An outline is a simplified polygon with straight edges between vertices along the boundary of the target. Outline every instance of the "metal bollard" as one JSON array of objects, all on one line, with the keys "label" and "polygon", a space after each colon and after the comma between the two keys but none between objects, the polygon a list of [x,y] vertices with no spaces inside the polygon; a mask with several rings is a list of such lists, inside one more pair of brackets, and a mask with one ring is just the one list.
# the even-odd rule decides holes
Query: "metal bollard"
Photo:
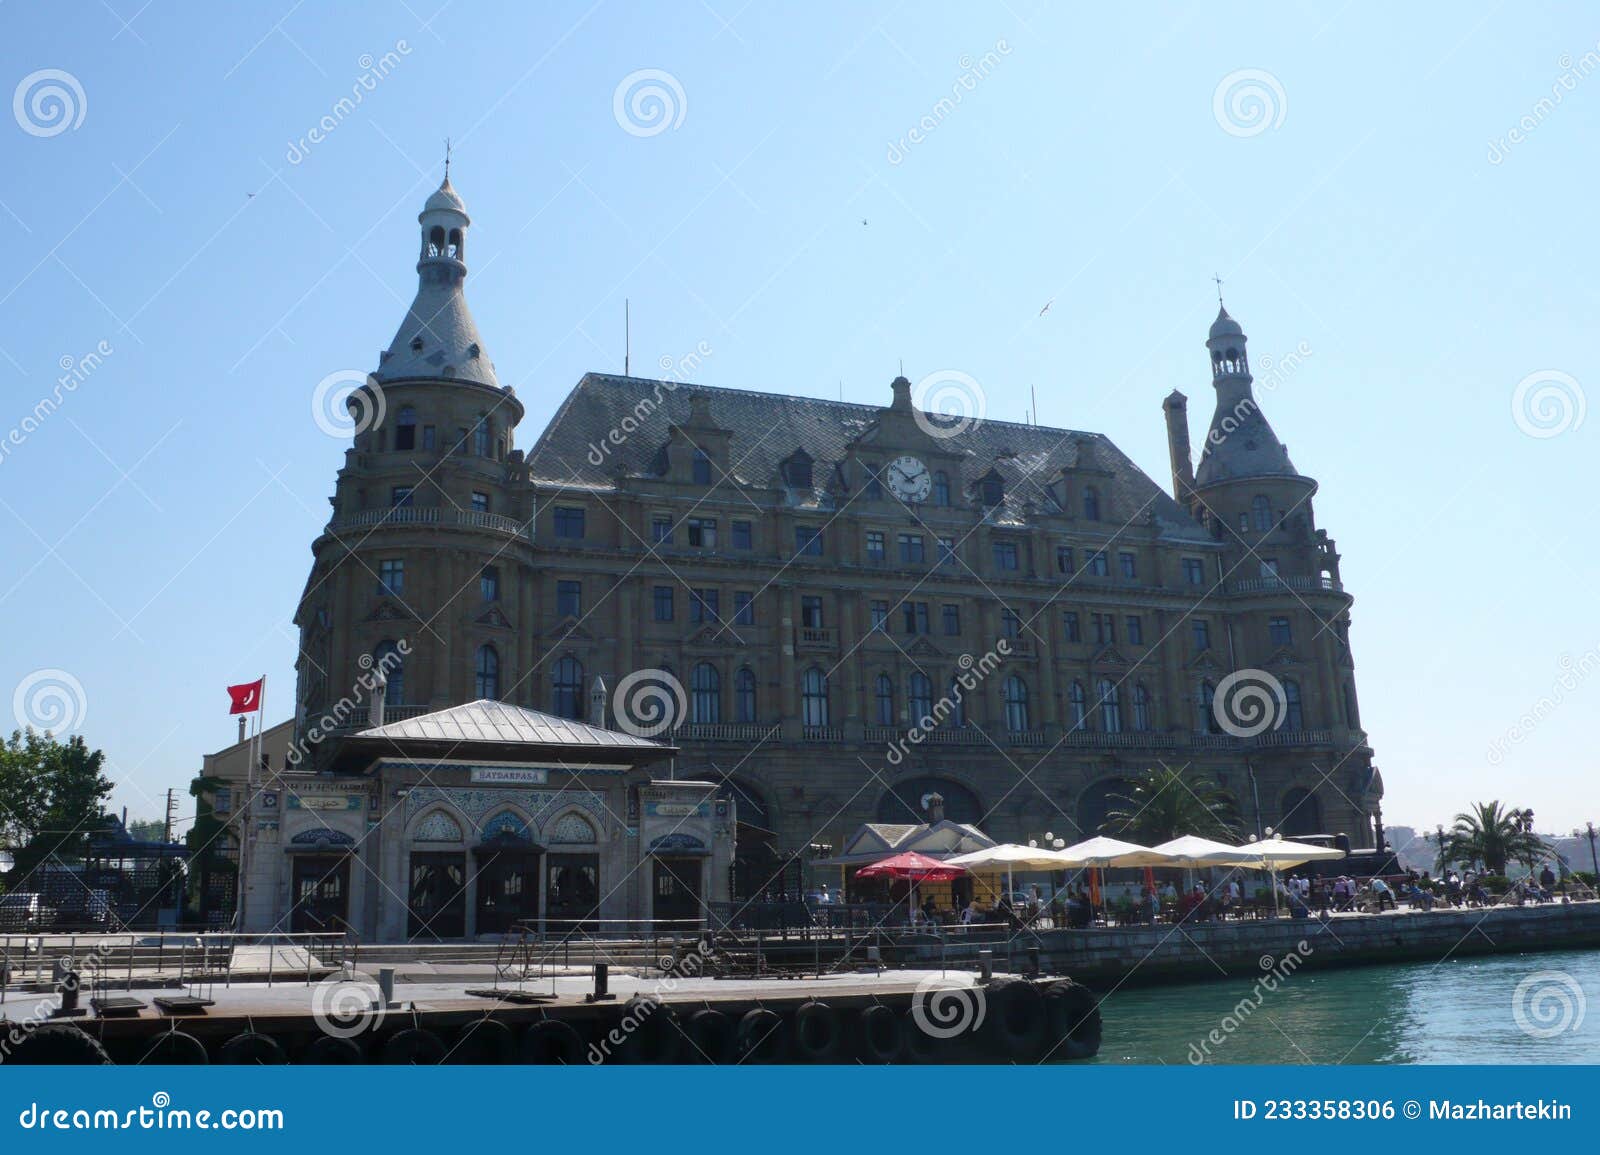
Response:
[{"label": "metal bollard", "polygon": [[980,976],[980,981],[987,983],[993,978],[993,969],[994,953],[991,947],[978,950],[978,960]]},{"label": "metal bollard", "polygon": [[615,999],[615,995],[609,993],[609,964],[597,962],[593,966],[594,988],[592,993],[584,997],[586,1002],[610,1001]]},{"label": "metal bollard", "polygon": [[[80,983],[79,972],[66,968],[57,986],[60,997],[60,1006],[51,1013],[51,1017],[74,1017],[86,1013],[79,1005]],[[57,960],[58,970],[64,960]]]},{"label": "metal bollard", "polygon": [[379,1006],[383,1009],[392,1009],[397,1005],[394,998],[395,970],[392,966],[378,969]]}]

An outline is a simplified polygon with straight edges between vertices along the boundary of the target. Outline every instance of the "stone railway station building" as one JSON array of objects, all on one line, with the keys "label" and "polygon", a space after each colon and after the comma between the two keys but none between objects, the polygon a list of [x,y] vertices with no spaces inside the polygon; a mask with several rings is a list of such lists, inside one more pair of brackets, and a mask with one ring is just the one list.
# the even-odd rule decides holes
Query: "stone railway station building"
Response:
[{"label": "stone railway station building", "polygon": [[[904,376],[877,402],[842,402],[594,373],[579,381],[529,449],[516,442],[524,404],[499,378],[465,302],[469,216],[447,179],[422,210],[417,297],[353,406],[364,420],[345,455],[295,616],[301,636],[294,735],[335,712],[334,738],[311,745],[297,773],[335,782],[372,769],[371,704],[350,699],[364,669],[387,659],[384,730],[469,703],[498,703],[595,730],[642,732],[633,693],[641,679],[667,688],[665,749],[632,760],[597,838],[624,840],[596,884],[654,854],[635,826],[636,793],[658,779],[697,781],[737,809],[737,852],[697,885],[704,899],[761,891],[799,854],[818,854],[866,823],[921,823],[929,795],[941,795],[947,817],[1002,840],[1093,835],[1130,775],[1163,764],[1216,780],[1250,829],[1347,834],[1358,848],[1381,838],[1381,780],[1360,721],[1339,555],[1313,513],[1317,483],[1297,469],[1254,398],[1243,329],[1222,309],[1204,341],[1216,408],[1196,463],[1181,391],[1162,402],[1171,454],[1170,493],[1100,434],[987,420],[955,421],[919,410]],[[1238,674],[1271,687],[1265,726],[1230,725],[1218,699]],[[398,895],[415,888],[417,871],[387,846],[381,872]],[[490,817],[453,808],[464,842],[494,835],[471,824]],[[643,892],[615,909],[628,918],[651,913]],[[399,913],[370,929],[397,930]],[[471,917],[451,930],[483,932]]]}]

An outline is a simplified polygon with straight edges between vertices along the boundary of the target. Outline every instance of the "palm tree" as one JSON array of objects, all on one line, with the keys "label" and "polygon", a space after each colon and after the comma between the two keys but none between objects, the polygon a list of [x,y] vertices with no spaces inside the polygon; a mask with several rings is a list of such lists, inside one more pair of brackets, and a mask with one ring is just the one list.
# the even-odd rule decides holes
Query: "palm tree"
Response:
[{"label": "palm tree", "polygon": [[1225,839],[1235,835],[1237,817],[1233,800],[1212,781],[1202,777],[1186,777],[1175,769],[1147,769],[1131,782],[1125,794],[1113,794],[1108,799],[1112,806],[1100,831],[1134,840],[1146,845],[1154,845],[1188,834],[1217,839]]},{"label": "palm tree", "polygon": [[1530,867],[1549,852],[1543,841],[1532,832],[1533,814],[1531,810],[1506,809],[1497,800],[1474,805],[1473,811],[1456,815],[1453,829],[1444,834],[1435,867],[1441,871],[1453,863],[1464,865],[1480,862],[1489,873],[1503,875],[1510,861],[1522,862]]}]

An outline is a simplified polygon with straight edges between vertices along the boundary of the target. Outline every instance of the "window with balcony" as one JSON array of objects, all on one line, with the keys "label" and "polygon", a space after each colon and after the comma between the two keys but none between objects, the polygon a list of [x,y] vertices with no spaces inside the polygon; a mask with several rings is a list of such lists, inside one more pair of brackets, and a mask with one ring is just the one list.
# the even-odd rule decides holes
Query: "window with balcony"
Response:
[{"label": "window with balcony", "polygon": [[736,719],[739,723],[752,724],[758,720],[757,709],[757,678],[749,668],[741,668],[736,675],[735,690]]},{"label": "window with balcony", "polygon": [[865,556],[867,561],[871,563],[881,563],[886,559],[885,534],[878,531],[867,531],[865,541]]},{"label": "window with balcony", "polygon": [[1215,685],[1208,680],[1202,680],[1199,685],[1196,700],[1197,715],[1196,722],[1196,729],[1204,733],[1216,734],[1222,732],[1220,722],[1215,711]]},{"label": "window with balcony", "polygon": [[498,700],[500,695],[499,660],[498,654],[494,646],[486,644],[479,647],[476,653],[475,670],[475,697],[479,699]]},{"label": "window with balcony", "polygon": [[581,582],[573,580],[561,580],[557,582],[556,601],[556,612],[559,617],[580,617],[582,613]]},{"label": "window with balcony", "polygon": [[828,679],[823,670],[817,667],[809,667],[802,676],[802,721],[804,726],[815,728],[828,726],[830,714],[829,705]]},{"label": "window with balcony", "polygon": [[671,622],[674,617],[674,588],[666,585],[658,585],[653,587],[652,595],[653,615],[654,620],[660,622]]},{"label": "window with balcony", "polygon": [[919,564],[923,562],[925,557],[924,542],[923,536],[919,534],[903,533],[898,535],[897,541],[900,561],[903,564]]},{"label": "window with balcony", "polygon": [[912,725],[920,725],[924,719],[931,719],[933,707],[932,681],[925,673],[915,672],[908,678],[908,704]]},{"label": "window with balcony", "polygon": [[824,628],[824,622],[823,599],[819,596],[803,596],[801,600],[801,624],[803,628],[818,629]]},{"label": "window with balcony", "polygon": [[716,668],[709,663],[696,664],[691,673],[691,714],[694,724],[720,724],[720,676]]},{"label": "window with balcony", "polygon": [[553,514],[554,533],[557,538],[571,540],[582,540],[585,535],[585,510],[580,507],[563,507],[557,506]]},{"label": "window with balcony", "polygon": [[1153,728],[1151,697],[1149,690],[1143,683],[1137,683],[1133,690],[1133,729],[1138,732],[1150,732]]},{"label": "window with balcony", "polygon": [[952,675],[947,687],[947,699],[951,706],[945,723],[949,726],[956,728],[963,728],[967,725],[964,704],[965,691],[961,684],[957,675]]},{"label": "window with balcony", "polygon": [[875,680],[875,708],[877,725],[886,727],[895,725],[893,679],[886,673],[879,673]]},{"label": "window with balcony", "polygon": [[1259,576],[1265,579],[1276,578],[1278,575],[1278,561],[1274,558],[1261,559],[1259,567]]},{"label": "window with balcony", "polygon": [[1108,679],[1101,679],[1098,685],[1098,693],[1101,717],[1101,730],[1108,734],[1122,733],[1122,720],[1119,688],[1116,683]]},{"label": "window with balcony", "polygon": [[1028,689],[1024,679],[1014,675],[1006,678],[1003,688],[1006,726],[1008,731],[1013,734],[1024,733],[1030,729]]},{"label": "window with balcony", "polygon": [[1084,731],[1088,729],[1088,719],[1087,694],[1081,682],[1075,680],[1070,685],[1068,694],[1069,714],[1072,729],[1076,731]]},{"label": "window with balcony", "polygon": [[490,499],[488,493],[477,491],[471,493],[471,510],[475,513],[488,513],[490,510]]},{"label": "window with balcony", "polygon": [[386,704],[392,706],[404,705],[406,700],[404,672],[404,656],[400,651],[397,643],[392,640],[383,640],[373,650],[373,666],[384,675],[386,682]]},{"label": "window with balcony", "polygon": [[1293,679],[1284,679],[1282,683],[1284,692],[1285,710],[1283,728],[1292,731],[1305,729],[1300,685]]},{"label": "window with balcony", "polygon": [[413,486],[396,486],[391,488],[391,506],[398,508],[411,506],[413,502]]}]

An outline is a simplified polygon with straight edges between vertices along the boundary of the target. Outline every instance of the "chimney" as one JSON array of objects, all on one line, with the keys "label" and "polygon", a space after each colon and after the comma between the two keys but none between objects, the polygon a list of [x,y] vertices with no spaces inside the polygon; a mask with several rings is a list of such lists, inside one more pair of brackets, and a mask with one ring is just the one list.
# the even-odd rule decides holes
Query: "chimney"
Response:
[{"label": "chimney", "polygon": [[944,797],[938,793],[932,793],[926,797],[925,809],[927,813],[927,821],[929,825],[936,824],[944,820]]},{"label": "chimney", "polygon": [[607,723],[607,689],[602,677],[596,675],[593,681],[590,697],[590,713],[592,724],[604,728]]},{"label": "chimney", "polygon": [[246,729],[246,719],[242,714],[238,719],[238,742],[243,743],[246,739],[247,734]]},{"label": "chimney", "polygon": [[1185,395],[1175,389],[1162,403],[1165,414],[1173,483],[1173,497],[1186,511],[1190,505],[1194,483],[1194,479]]},{"label": "chimney", "polygon": [[369,716],[369,725],[374,728],[384,725],[387,688],[387,680],[382,668],[377,668],[372,703]]}]

